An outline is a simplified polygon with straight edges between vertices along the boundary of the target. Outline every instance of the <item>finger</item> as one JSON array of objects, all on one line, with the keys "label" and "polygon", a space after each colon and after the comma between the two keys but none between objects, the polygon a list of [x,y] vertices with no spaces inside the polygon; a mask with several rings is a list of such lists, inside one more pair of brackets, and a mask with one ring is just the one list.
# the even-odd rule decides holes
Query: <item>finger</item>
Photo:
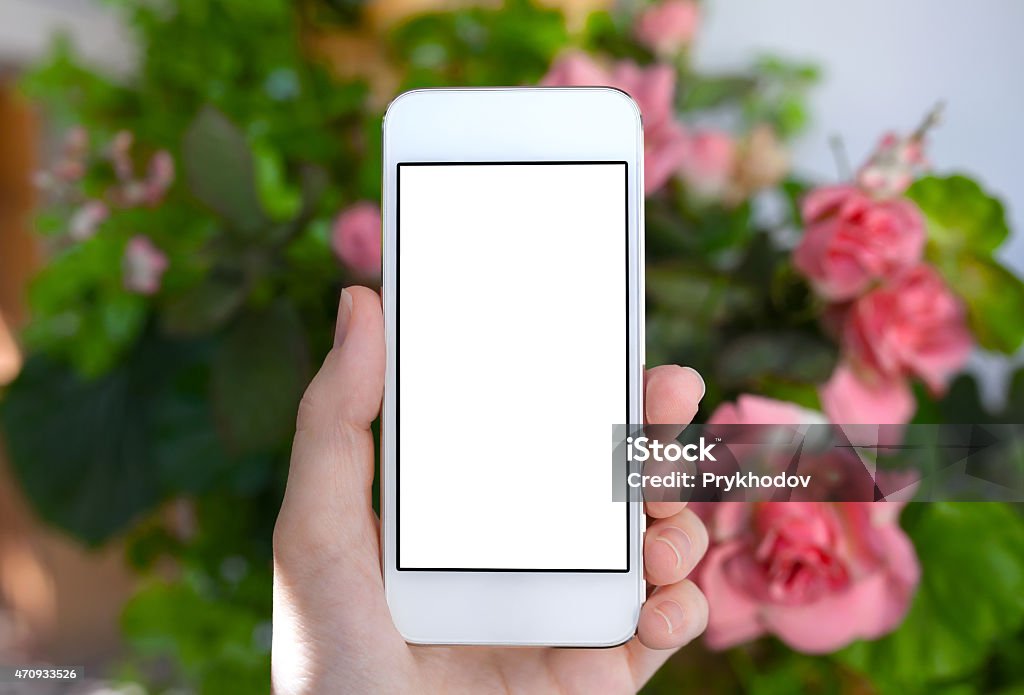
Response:
[{"label": "finger", "polygon": [[705,392],[705,383],[697,371],[689,367],[681,367],[677,365],[663,365],[647,370],[645,382],[645,421],[651,425],[668,424],[688,424],[696,414],[699,403]]},{"label": "finger", "polygon": [[681,581],[691,572],[707,550],[708,544],[708,534],[703,522],[692,510],[684,508],[678,513],[669,518],[661,519],[648,527],[645,535],[644,544],[645,577],[648,583],[660,586],[673,584]]},{"label": "finger", "polygon": [[[691,368],[674,365],[664,365],[648,370],[645,379],[645,421],[653,437],[664,440],[674,439],[678,435],[682,425],[689,424],[697,413],[698,406],[705,392],[705,384],[700,374]],[[648,515],[655,518],[664,518],[678,513],[684,506],[684,502],[665,502],[651,501],[646,503],[645,508]],[[668,428],[650,427],[652,425],[676,425]]]},{"label": "finger", "polygon": [[341,292],[333,348],[328,354],[320,370],[307,389],[298,416],[297,431],[311,430],[318,434],[333,434],[338,427],[360,431],[368,431],[370,425],[379,413],[384,383],[384,340],[382,311],[379,298],[372,290],[362,287],[351,287]]},{"label": "finger", "polygon": [[626,647],[635,680],[638,685],[643,683],[680,647],[692,641],[705,630],[708,618],[708,604],[703,594],[691,580],[684,580],[680,583],[660,588],[644,604],[639,621],[637,638],[628,643]]},{"label": "finger", "polygon": [[378,296],[368,288],[354,287],[343,291],[339,304],[335,344],[300,402],[286,491],[275,534],[275,542],[280,536],[285,542],[275,544],[275,551],[285,559],[298,556],[305,564],[332,560],[324,549],[346,546],[346,556],[373,560],[366,565],[376,567],[378,550],[376,518],[372,511],[371,494],[374,471],[374,443],[369,426],[379,413],[384,383],[384,341],[382,312]]}]

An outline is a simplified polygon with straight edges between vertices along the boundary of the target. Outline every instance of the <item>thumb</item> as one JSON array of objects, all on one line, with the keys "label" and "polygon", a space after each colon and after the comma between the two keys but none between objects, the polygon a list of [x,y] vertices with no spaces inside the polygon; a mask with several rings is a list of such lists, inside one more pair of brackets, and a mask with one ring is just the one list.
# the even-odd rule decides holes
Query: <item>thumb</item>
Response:
[{"label": "thumb", "polygon": [[359,432],[369,432],[370,425],[379,412],[384,382],[385,352],[382,310],[378,295],[368,288],[355,286],[341,291],[333,350],[329,352],[319,372],[310,384],[300,406],[297,425],[298,432],[310,431],[316,434],[330,434],[339,427]]},{"label": "thumb", "polygon": [[372,511],[371,494],[374,471],[374,441],[369,427],[379,412],[384,385],[385,351],[382,310],[377,294],[365,287],[352,287],[341,292],[334,346],[307,389],[300,403],[286,491],[275,533],[275,556],[287,565],[292,558],[304,568],[324,562],[368,562],[379,582],[379,549],[376,518]]},{"label": "thumb", "polygon": [[387,655],[404,644],[392,627],[382,587],[377,520],[370,501],[374,470],[374,441],[369,427],[379,412],[384,385],[385,347],[381,305],[376,293],[363,287],[345,289],[340,298],[335,343],[300,403],[286,491],[274,533],[274,563],[272,676],[275,692],[318,692],[331,671],[345,670],[344,659],[369,654]]}]

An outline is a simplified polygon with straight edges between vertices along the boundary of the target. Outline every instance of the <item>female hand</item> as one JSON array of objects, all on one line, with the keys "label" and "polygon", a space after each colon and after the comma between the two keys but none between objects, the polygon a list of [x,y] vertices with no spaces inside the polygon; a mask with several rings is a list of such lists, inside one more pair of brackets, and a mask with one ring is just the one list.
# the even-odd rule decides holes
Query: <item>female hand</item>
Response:
[{"label": "female hand", "polygon": [[[606,693],[635,692],[675,650],[700,635],[707,623],[707,602],[697,587],[686,578],[708,548],[707,532],[697,516],[678,502],[647,503],[649,520],[644,545],[645,579],[654,589],[642,609],[636,638],[613,649],[450,647],[419,647],[407,644],[394,627],[385,598],[380,566],[379,523],[371,504],[375,445],[370,426],[379,413],[384,385],[385,351],[383,319],[379,297],[370,289],[355,287],[342,291],[334,345],[300,403],[287,489],[274,533],[274,594],[272,681],[275,693],[523,692]],[[665,365],[646,372],[646,418],[649,423],[689,423],[704,392],[703,380],[691,369]]]}]

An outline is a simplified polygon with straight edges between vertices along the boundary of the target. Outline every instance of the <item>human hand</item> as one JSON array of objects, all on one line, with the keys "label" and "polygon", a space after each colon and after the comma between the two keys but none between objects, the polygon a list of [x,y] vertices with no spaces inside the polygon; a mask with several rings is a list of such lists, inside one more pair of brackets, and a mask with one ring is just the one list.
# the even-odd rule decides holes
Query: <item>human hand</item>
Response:
[{"label": "human hand", "polygon": [[[383,319],[379,297],[370,289],[354,287],[342,292],[334,345],[300,403],[287,488],[274,533],[274,593],[272,683],[276,694],[303,693],[439,692],[610,693],[635,692],[673,652],[699,635],[707,624],[707,601],[687,576],[707,550],[708,534],[698,517],[679,502],[652,502],[645,505],[649,520],[644,543],[645,578],[653,590],[642,609],[636,637],[624,645],[609,649],[454,647],[419,647],[407,644],[394,627],[385,598],[380,564],[379,523],[371,504],[375,456],[370,425],[379,413],[384,385],[385,351]],[[645,419],[651,424],[688,423],[695,413],[705,385],[694,370],[665,365],[646,372]]]}]

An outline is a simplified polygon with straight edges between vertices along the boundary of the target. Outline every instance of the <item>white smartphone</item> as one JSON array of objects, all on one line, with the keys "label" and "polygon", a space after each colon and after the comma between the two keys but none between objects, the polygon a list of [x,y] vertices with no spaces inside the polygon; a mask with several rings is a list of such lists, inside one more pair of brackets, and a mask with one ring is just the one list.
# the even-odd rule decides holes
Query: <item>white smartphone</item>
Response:
[{"label": "white smartphone", "polygon": [[386,110],[383,141],[384,299],[387,339],[387,372],[382,424],[382,567],[388,604],[397,629],[411,643],[606,647],[623,643],[634,634],[644,596],[641,544],[644,518],[640,504],[612,499],[612,425],[643,422],[643,138],[639,109],[627,94],[610,88],[421,89],[400,95]]}]

